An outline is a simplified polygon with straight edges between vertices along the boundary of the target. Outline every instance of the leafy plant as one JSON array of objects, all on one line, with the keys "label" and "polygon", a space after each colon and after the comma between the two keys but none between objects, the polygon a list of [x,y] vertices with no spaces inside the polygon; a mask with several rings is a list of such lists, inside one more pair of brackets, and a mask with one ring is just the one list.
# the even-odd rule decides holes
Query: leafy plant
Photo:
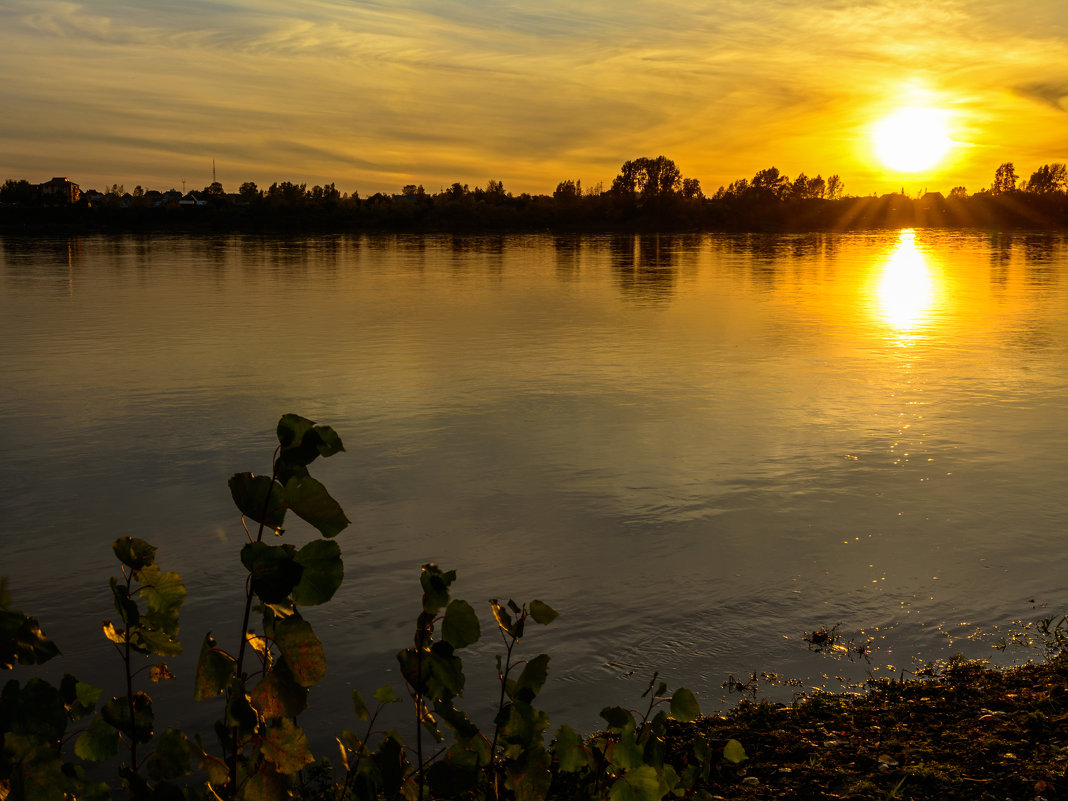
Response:
[{"label": "leafy plant", "polygon": [[[145,677],[155,684],[175,678],[164,660],[182,653],[178,616],[187,592],[181,578],[156,564],[156,547],[136,537],[122,537],[111,545],[122,572],[109,582],[118,622],[106,621],[102,629],[123,663],[123,692],[98,706],[103,692],[66,675],[58,688],[34,677],[24,685],[9,680],[0,696],[0,797],[36,801],[110,798],[112,787],[88,779],[84,763],[116,760],[119,780],[131,798],[272,801],[298,797],[328,801],[418,801],[483,798],[495,801],[536,801],[550,797],[651,801],[669,795],[705,798],[713,774],[749,758],[736,739],[720,744],[695,732],[681,764],[667,746],[673,727],[695,721],[701,712],[694,694],[684,687],[672,691],[654,674],[642,698],[647,700],[641,712],[616,706],[602,709],[606,730],[586,739],[564,724],[546,748],[550,717],[534,705],[548,678],[549,654],[519,659],[519,646],[530,624],[550,625],[559,614],[545,602],[488,601],[504,650],[496,656],[497,702],[491,730],[484,733],[460,707],[466,684],[461,652],[481,639],[482,627],[470,603],[452,596],[456,573],[425,563],[420,572],[421,601],[411,645],[396,655],[414,714],[414,745],[408,747],[399,731],[375,729],[382,710],[401,700],[388,684],[373,692],[373,710],[358,691],[353,693],[354,717],[367,724],[361,736],[347,729],[338,737],[342,774],[326,760],[314,761],[306,734],[296,720],[307,707],[310,689],[325,677],[326,656],[304,609],[330,602],[343,581],[344,567],[335,537],[350,524],[343,510],[307,468],[319,456],[328,457],[345,450],[334,429],[290,413],[279,421],[271,476],[235,473],[228,484],[249,538],[239,555],[247,572],[241,633],[232,652],[220,647],[210,630],[202,641],[193,684],[194,700],[222,700],[216,755],[204,747],[201,737],[171,728],[158,733],[151,696],[137,684]],[[12,608],[5,582],[0,584],[0,665],[40,665],[60,652],[35,621]],[[321,534],[300,547],[281,541],[290,510]],[[69,723],[88,719],[88,724],[68,735]],[[253,611],[261,618],[258,632],[250,627]],[[73,741],[73,754],[64,755],[64,744]]]},{"label": "leafy plant", "polygon": [[[328,457],[345,450],[334,429],[290,413],[280,419],[271,477],[240,472],[229,479],[230,494],[244,518],[259,524],[255,538],[245,526],[249,541],[241,550],[241,561],[248,571],[242,627],[235,656],[220,648],[210,632],[204,638],[196,673],[194,698],[199,701],[225,696],[224,716],[215,724],[223,758],[201,755],[211,793],[226,798],[287,799],[297,773],[313,760],[304,731],[296,724],[296,716],[306,708],[308,690],[324,678],[326,664],[322,644],[299,609],[328,602],[342,583],[344,568],[337,542],[315,539],[299,549],[290,544],[272,545],[262,541],[268,529],[281,538],[288,510],[315,527],[325,539],[335,537],[350,521],[320,481],[311,476],[307,466],[320,456]],[[262,635],[248,628],[254,606],[262,614]],[[244,661],[252,652],[256,669],[247,672]]]}]

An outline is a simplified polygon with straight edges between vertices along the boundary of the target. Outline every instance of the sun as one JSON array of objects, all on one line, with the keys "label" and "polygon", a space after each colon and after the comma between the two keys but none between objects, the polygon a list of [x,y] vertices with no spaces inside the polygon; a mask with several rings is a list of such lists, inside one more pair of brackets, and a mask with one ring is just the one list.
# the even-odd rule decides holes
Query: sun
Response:
[{"label": "sun", "polygon": [[901,172],[917,172],[934,167],[948,155],[954,144],[949,134],[947,113],[938,109],[923,107],[902,108],[873,125],[872,133],[876,155],[886,167]]}]

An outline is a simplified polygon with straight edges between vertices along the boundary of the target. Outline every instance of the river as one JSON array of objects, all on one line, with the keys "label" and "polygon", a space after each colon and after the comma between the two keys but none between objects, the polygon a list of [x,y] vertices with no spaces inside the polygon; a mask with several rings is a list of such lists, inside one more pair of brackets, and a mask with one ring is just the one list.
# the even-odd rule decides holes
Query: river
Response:
[{"label": "river", "polygon": [[[793,677],[810,687],[898,674],[958,652],[1007,664],[1036,655],[1012,644],[1014,625],[1068,610],[1068,239],[1059,234],[908,231],[786,236],[319,236],[306,238],[130,236],[0,238],[0,330],[5,353],[0,395],[0,561],[17,608],[35,615],[64,652],[44,674],[72,673],[121,695],[120,663],[99,629],[113,614],[107,580],[118,572],[109,544],[119,535],[139,536],[158,546],[160,564],[183,575],[189,590],[182,623],[187,654],[173,663],[177,684],[150,688],[172,724],[206,727],[219,708],[189,703],[193,664],[206,630],[234,650],[246,573],[237,556],[246,536],[225,484],[232,472],[269,470],[277,418],[291,411],[334,426],[348,450],[311,466],[354,521],[340,537],[347,577],[333,602],[306,612],[326,646],[329,677],[312,692],[310,712],[324,749],[352,719],[349,692],[391,682],[401,692],[393,653],[409,644],[419,604],[419,567],[430,560],[459,573],[453,596],[469,599],[481,616],[484,636],[467,658],[468,710],[483,721],[492,711],[493,654],[501,652],[486,599],[544,600],[563,614],[550,627],[528,629],[520,654],[553,656],[541,704],[560,723],[592,731],[605,704],[636,705],[652,674],[694,690],[707,711],[737,699],[722,684],[766,672],[757,696],[789,699],[800,687],[774,681]],[[813,654],[802,637],[834,626],[852,652]],[[315,533],[295,523],[285,537],[299,546]]]}]

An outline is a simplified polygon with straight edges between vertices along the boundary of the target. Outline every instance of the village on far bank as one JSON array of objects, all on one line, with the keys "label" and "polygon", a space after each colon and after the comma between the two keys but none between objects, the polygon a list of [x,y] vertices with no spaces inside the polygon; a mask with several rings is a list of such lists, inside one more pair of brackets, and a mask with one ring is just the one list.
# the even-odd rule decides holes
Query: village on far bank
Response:
[{"label": "village on far bank", "polygon": [[773,166],[719,188],[707,197],[697,179],[684,177],[674,161],[662,156],[626,161],[610,185],[584,188],[580,180],[561,180],[551,195],[511,194],[498,179],[473,188],[456,182],[433,194],[412,183],[393,194],[377,193],[365,198],[339,191],[334,183],[313,186],[283,181],[262,190],[254,181],[243,182],[237,192],[227,192],[217,179],[201,190],[145,190],[139,185],[130,193],[116,183],[102,191],[84,188],[64,175],[40,183],[8,178],[0,188],[0,226],[7,230],[29,227],[119,228],[194,227],[234,228],[301,227],[336,230],[362,229],[439,230],[508,230],[515,229],[713,231],[755,232],[863,230],[882,228],[923,227],[1006,229],[1068,229],[1068,171],[1063,163],[1042,165],[1026,179],[1018,177],[1013,163],[998,165],[990,185],[970,195],[964,186],[953,187],[948,194],[929,190],[910,196],[903,191],[875,196],[848,196],[838,175],[809,177],[803,172],[791,179]]}]

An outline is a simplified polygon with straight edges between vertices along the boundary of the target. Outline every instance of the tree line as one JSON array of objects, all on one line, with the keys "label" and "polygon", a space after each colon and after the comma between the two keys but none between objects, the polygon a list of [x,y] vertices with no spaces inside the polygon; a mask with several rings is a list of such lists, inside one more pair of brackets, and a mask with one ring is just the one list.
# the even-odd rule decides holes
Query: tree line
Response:
[{"label": "tree line", "polygon": [[422,185],[408,184],[395,194],[376,193],[368,197],[341,192],[334,183],[309,187],[306,183],[276,182],[264,189],[249,180],[230,193],[217,181],[191,193],[147,191],[138,186],[131,192],[116,184],[101,192],[86,191],[75,204],[37,193],[29,181],[9,179],[0,188],[0,225],[10,228],[37,223],[126,228],[169,226],[186,226],[252,229],[326,229],[447,230],[526,229],[602,230],[628,229],[758,231],[799,230],[831,230],[902,226],[1068,227],[1068,177],[1064,163],[1045,164],[1022,180],[1011,161],[996,168],[991,185],[971,194],[961,185],[947,194],[927,193],[912,198],[903,192],[878,196],[847,196],[839,175],[809,177],[803,172],[792,179],[774,167],[758,170],[751,179],[740,178],[706,196],[698,179],[684,176],[674,161],[662,155],[627,160],[610,184],[584,188],[580,180],[561,180],[551,195],[507,192],[500,179],[472,188],[458,181],[431,194]]}]

